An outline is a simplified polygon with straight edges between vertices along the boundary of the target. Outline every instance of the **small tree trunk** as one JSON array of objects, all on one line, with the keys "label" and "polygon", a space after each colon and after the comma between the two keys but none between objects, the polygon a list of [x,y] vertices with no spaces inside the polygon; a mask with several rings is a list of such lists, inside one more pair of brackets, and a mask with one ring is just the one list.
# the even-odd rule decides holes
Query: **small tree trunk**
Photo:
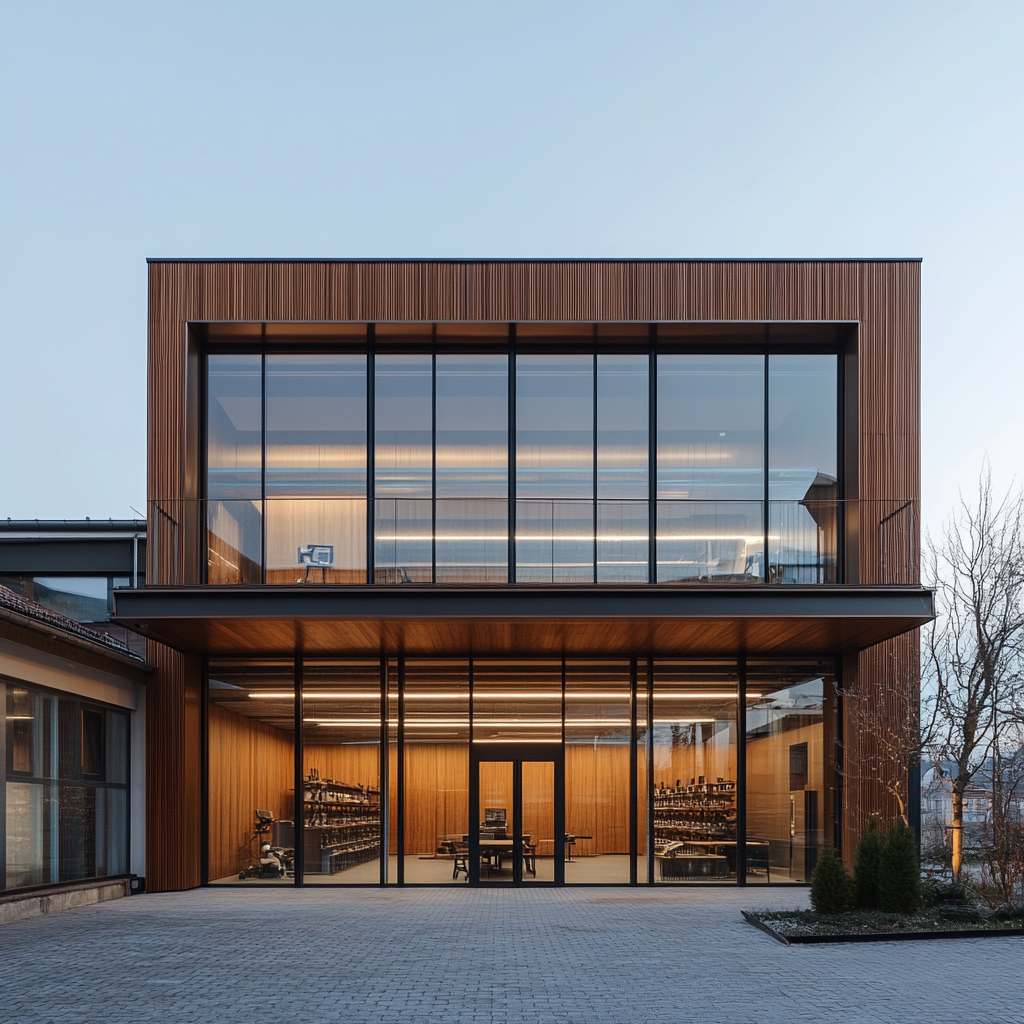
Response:
[{"label": "small tree trunk", "polygon": [[959,878],[962,864],[963,844],[963,793],[954,785],[952,796],[952,816],[953,820],[952,831],[952,859],[951,864],[954,877]]}]

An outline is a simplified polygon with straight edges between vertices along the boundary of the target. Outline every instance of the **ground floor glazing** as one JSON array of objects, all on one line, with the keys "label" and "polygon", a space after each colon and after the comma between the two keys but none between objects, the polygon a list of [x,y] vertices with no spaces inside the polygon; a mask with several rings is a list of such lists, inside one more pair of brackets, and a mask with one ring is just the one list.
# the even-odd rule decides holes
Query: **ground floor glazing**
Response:
[{"label": "ground floor glazing", "polygon": [[337,659],[209,661],[206,677],[205,726],[205,878],[211,883],[250,886],[307,884],[570,884],[805,883],[823,843],[834,841],[838,828],[836,667],[833,658],[757,660],[620,659],[390,659],[372,661]]}]

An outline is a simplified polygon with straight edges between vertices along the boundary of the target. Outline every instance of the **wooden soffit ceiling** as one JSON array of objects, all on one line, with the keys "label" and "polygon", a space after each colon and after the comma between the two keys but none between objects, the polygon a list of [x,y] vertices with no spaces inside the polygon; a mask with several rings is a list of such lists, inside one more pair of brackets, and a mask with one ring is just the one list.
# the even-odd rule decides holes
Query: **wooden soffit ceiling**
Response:
[{"label": "wooden soffit ceiling", "polygon": [[287,587],[181,587],[115,591],[115,621],[176,649],[217,656],[284,656],[293,654],[347,656],[674,656],[795,655],[835,653],[862,649],[922,626],[934,617],[933,592],[917,587],[708,587],[572,587],[314,586]]}]

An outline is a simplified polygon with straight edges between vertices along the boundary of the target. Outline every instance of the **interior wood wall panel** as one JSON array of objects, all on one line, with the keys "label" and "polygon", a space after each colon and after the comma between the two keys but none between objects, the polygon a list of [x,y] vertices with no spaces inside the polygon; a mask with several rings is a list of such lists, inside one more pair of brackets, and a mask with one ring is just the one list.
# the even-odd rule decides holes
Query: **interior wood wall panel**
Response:
[{"label": "interior wood wall panel", "polygon": [[147,683],[146,729],[146,842],[147,888],[151,891],[167,891],[191,888],[200,884],[200,717],[201,683],[199,659],[149,641],[147,659],[156,668]]},{"label": "interior wood wall panel", "polygon": [[257,844],[249,842],[253,835],[254,813],[256,808],[270,810],[276,818],[292,820],[294,757],[291,736],[271,726],[237,714],[211,701],[208,720],[209,752],[209,813],[208,873],[211,880],[234,876],[246,865],[250,853],[257,856]]}]

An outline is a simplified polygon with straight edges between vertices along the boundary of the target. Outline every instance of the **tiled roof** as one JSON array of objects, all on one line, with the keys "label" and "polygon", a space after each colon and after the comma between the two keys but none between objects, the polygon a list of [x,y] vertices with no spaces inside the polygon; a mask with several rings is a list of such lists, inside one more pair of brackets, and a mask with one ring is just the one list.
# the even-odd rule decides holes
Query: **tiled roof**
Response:
[{"label": "tiled roof", "polygon": [[0,608],[5,608],[33,620],[38,623],[93,643],[100,647],[131,657],[135,660],[142,660],[120,640],[89,628],[74,620],[26,599],[5,586],[0,585]]}]

